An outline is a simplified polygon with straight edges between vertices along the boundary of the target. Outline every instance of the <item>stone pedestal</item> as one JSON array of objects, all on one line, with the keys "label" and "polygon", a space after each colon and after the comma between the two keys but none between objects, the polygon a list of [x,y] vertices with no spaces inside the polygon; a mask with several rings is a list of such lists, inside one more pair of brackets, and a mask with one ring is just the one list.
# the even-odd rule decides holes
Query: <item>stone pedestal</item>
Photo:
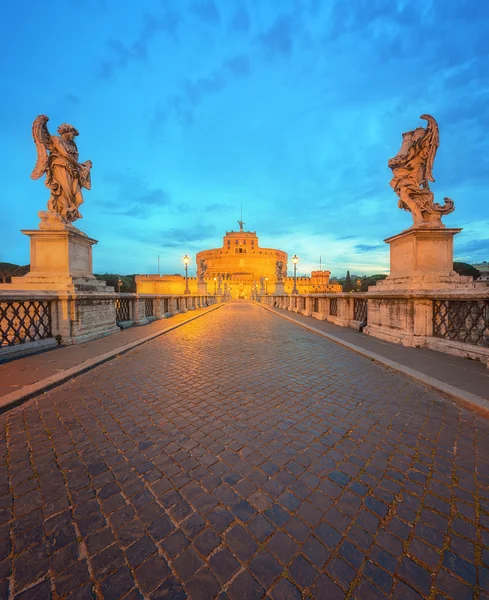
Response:
[{"label": "stone pedestal", "polygon": [[453,269],[453,237],[460,232],[461,228],[449,228],[441,229],[421,228],[417,229],[409,229],[389,238],[384,241],[390,245],[390,274],[385,280],[379,281],[377,285],[369,288],[371,293],[401,290],[405,291],[412,290],[418,291],[423,290],[453,289],[461,286],[465,287],[472,282],[472,277],[459,276]]},{"label": "stone pedestal", "polygon": [[202,295],[206,295],[208,294],[207,287],[207,283],[204,281],[199,281],[198,284],[198,293]]},{"label": "stone pedestal", "polygon": [[363,332],[379,338],[409,346],[425,346],[428,340],[433,334],[433,307],[432,298],[438,297],[444,292],[471,293],[474,289],[472,277],[460,276],[453,269],[453,237],[462,230],[458,228],[411,228],[385,240],[390,246],[390,275],[375,286],[369,287],[368,311],[368,325]]},{"label": "stone pedestal", "polygon": [[11,283],[0,286],[0,289],[17,290],[41,290],[75,292],[114,292],[113,287],[107,287],[105,282],[97,280],[93,275],[92,260],[92,246],[98,242],[73,227],[57,229],[43,230],[23,230],[22,233],[29,236],[31,245],[30,252],[30,272],[22,277],[13,277]]},{"label": "stone pedestal", "polygon": [[82,343],[117,331],[114,288],[107,286],[106,282],[97,280],[93,275],[92,260],[92,246],[98,242],[69,224],[62,223],[60,219],[51,218],[42,220],[39,230],[25,230],[21,232],[30,237],[30,272],[22,277],[13,277],[11,283],[0,285],[0,293],[21,300],[26,299],[39,299],[49,295],[53,336],[60,335],[62,344]]},{"label": "stone pedestal", "polygon": [[275,288],[274,295],[281,296],[285,295],[285,291],[284,286],[285,285],[283,281],[279,281],[275,282]]}]

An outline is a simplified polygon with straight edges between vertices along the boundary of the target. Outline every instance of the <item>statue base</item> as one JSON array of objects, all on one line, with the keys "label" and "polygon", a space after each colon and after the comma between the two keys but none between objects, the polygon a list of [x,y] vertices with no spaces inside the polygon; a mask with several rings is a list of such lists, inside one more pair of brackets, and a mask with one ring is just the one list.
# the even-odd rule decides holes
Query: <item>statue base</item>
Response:
[{"label": "statue base", "polygon": [[198,291],[199,295],[207,295],[208,293],[207,288],[207,284],[204,280],[204,282],[200,282],[199,280],[198,285]]},{"label": "statue base", "polygon": [[58,229],[48,228],[36,230],[23,230],[22,233],[30,237],[30,272],[22,277],[13,277],[11,283],[0,285],[1,290],[40,290],[78,292],[114,292],[114,288],[107,286],[106,282],[97,280],[93,275],[92,258],[92,246],[98,242],[69,224],[63,223],[58,223]]},{"label": "statue base", "polygon": [[272,295],[281,296],[286,295],[284,287],[285,285],[283,281],[278,281],[275,283],[275,287],[274,294]]},{"label": "statue base", "polygon": [[390,245],[390,274],[386,279],[378,282],[376,286],[369,287],[369,293],[384,293],[388,291],[432,291],[442,289],[450,289],[464,287],[473,288],[472,277],[460,276],[453,269],[453,237],[460,232],[461,228],[432,228],[425,227],[408,229],[383,241]]},{"label": "statue base", "polygon": [[461,276],[453,270],[453,237],[462,229],[432,228],[410,228],[385,240],[390,246],[390,275],[375,286],[370,286],[368,292],[368,325],[363,329],[364,333],[391,342],[413,347],[425,347],[433,338],[433,299],[439,298],[442,293],[455,293],[461,298],[474,292],[475,288],[472,277]]}]

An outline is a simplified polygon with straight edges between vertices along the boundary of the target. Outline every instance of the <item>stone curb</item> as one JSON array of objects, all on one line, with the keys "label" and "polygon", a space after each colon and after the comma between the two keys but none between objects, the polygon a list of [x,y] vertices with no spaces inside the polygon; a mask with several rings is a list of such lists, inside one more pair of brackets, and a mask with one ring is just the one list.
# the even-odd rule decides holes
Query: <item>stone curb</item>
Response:
[{"label": "stone curb", "polygon": [[457,403],[473,410],[476,410],[489,418],[489,401],[476,395],[458,388],[384,357],[380,355],[345,341],[305,323],[298,321],[293,318],[278,312],[268,306],[255,302],[256,305],[274,314],[322,336],[342,346],[375,362],[399,372],[416,381],[430,388],[443,393],[448,396]]},{"label": "stone curb", "polygon": [[75,366],[30,385],[23,387],[0,398],[0,414],[31,399],[64,383],[69,380],[94,368],[99,365],[127,352],[134,348],[154,339],[222,307],[224,303],[209,307],[201,314],[195,315],[184,321],[172,325],[164,329],[129,343],[125,345],[85,361]]}]

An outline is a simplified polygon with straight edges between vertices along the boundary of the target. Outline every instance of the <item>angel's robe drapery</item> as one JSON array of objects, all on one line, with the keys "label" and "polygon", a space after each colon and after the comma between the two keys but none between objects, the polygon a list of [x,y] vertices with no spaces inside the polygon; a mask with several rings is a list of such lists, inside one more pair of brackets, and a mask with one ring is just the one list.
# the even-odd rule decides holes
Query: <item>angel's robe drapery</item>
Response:
[{"label": "angel's robe drapery", "polygon": [[49,210],[56,212],[71,222],[81,217],[78,208],[83,202],[81,188],[91,189],[90,167],[84,163],[78,163],[78,152],[74,142],[67,142],[58,136],[51,136],[50,154],[47,164],[46,186],[51,190],[51,196],[48,205]]}]

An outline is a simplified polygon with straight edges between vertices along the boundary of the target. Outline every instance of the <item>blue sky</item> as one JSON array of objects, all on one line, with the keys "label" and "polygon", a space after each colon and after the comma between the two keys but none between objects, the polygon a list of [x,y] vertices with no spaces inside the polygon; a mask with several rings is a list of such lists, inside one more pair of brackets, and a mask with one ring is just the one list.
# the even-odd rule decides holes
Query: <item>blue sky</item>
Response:
[{"label": "blue sky", "polygon": [[44,210],[49,195],[43,180],[32,181],[29,177],[37,158],[30,128],[37,114],[48,114],[51,133],[64,121],[77,127],[80,161],[92,159],[92,190],[84,193],[83,218],[75,225],[100,242],[94,249],[95,272],[156,273],[159,253],[162,272],[182,272],[181,256],[221,245],[225,230],[236,229],[242,203],[245,229],[256,230],[262,246],[278,248],[300,256],[299,273],[318,267],[319,257],[334,274],[385,272],[388,268],[388,247],[382,240],[412,225],[411,214],[398,209],[386,161],[398,152],[402,133],[422,124],[420,114],[431,113],[439,122],[441,143],[434,166],[435,200],[454,199],[456,211],[443,219],[447,226],[464,228],[455,241],[455,258],[475,262],[489,259],[489,3],[485,0],[280,0],[175,0],[153,1],[102,0],[37,2],[29,1],[4,6],[0,37],[3,91],[0,101],[0,159],[3,166],[0,260],[24,264],[29,261],[29,242],[18,230],[38,227],[37,211]]}]

